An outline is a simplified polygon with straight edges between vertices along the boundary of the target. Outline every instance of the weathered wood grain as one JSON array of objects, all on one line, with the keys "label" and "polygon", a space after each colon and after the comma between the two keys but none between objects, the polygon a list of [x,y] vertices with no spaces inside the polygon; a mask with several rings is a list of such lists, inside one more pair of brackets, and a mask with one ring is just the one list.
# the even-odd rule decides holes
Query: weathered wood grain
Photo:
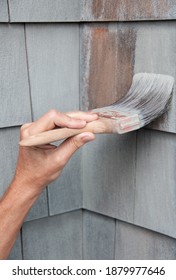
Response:
[{"label": "weathered wood grain", "polygon": [[9,21],[8,8],[7,4],[7,0],[0,0],[0,22],[7,22]]},{"label": "weathered wood grain", "polygon": [[[12,128],[6,128],[0,129],[0,148],[1,146],[0,153],[0,175],[1,173],[0,180],[0,196],[2,196],[5,191],[10,183],[14,175],[16,166],[18,152],[18,148],[20,129],[19,127],[14,127]],[[44,191],[41,195],[38,200],[30,211],[26,219],[27,220],[31,220],[43,217],[48,216],[48,207],[47,202],[46,191]]]},{"label": "weathered wood grain", "polygon": [[134,60],[135,48],[136,32],[129,24],[123,25],[119,24],[119,25],[111,23],[112,24],[84,24],[81,31],[81,64],[80,68],[81,76],[81,92],[80,90],[82,106],[85,109],[90,109],[114,103],[116,101],[126,94],[131,84],[133,73]]},{"label": "weathered wood grain", "polygon": [[[71,111],[79,109],[79,27],[77,24],[73,25],[60,24],[50,25],[41,25],[27,25],[26,31],[28,59],[32,101],[34,120],[36,119],[49,110],[54,108],[60,111]],[[64,212],[69,210],[78,209],[82,205],[81,174],[81,156],[80,153],[74,156],[60,178],[51,184],[51,188],[48,189],[49,195],[50,213],[51,215]]]},{"label": "weathered wood grain", "polygon": [[84,147],[83,154],[83,208],[127,221],[133,221],[134,194],[135,186],[135,162],[136,140],[135,132],[130,134],[121,136],[111,135],[102,135],[98,137],[94,143],[90,143],[87,147]]},{"label": "weathered wood grain", "polygon": [[82,19],[85,21],[140,21],[144,20],[175,19],[176,17],[176,4],[174,0],[162,0],[164,1],[156,0],[110,0],[83,0],[82,3],[83,6],[81,10],[82,12]]},{"label": "weathered wood grain", "polygon": [[11,22],[62,22],[79,21],[80,17],[80,1],[78,0],[51,0],[53,1],[47,0],[9,0],[10,4],[10,12]]},{"label": "weathered wood grain", "polygon": [[52,0],[54,1],[46,0],[10,0],[10,14],[11,22],[52,22],[97,21],[121,21],[156,20],[172,20],[176,18],[176,4],[174,0],[129,0],[73,0]]},{"label": "weathered wood grain", "polygon": [[[135,66],[134,68],[135,72],[147,72],[165,74],[173,76],[176,81],[176,73],[175,69],[176,59],[176,51],[175,53],[176,45],[176,32],[175,34],[176,22],[169,22],[165,23],[159,22],[157,23],[149,23],[137,24],[136,27],[137,30],[135,56]],[[160,118],[150,126],[150,128],[165,131],[176,133],[176,96],[174,88],[173,98],[171,103],[171,107],[167,114]]]},{"label": "weathered wood grain", "polygon": [[134,223],[149,229],[157,231],[176,238],[176,194],[175,189],[176,183],[176,175],[175,171],[176,167],[176,148],[175,135],[161,132],[157,132],[146,130],[141,130],[138,136],[137,149],[137,159],[136,182],[135,200]]},{"label": "weathered wood grain", "polygon": [[82,259],[82,210],[73,212],[67,213],[57,216],[45,218],[30,222],[26,222],[23,227],[22,233],[23,239],[23,245],[24,259],[38,259],[42,260],[47,259],[62,259],[60,260],[69,259]]},{"label": "weathered wood grain", "polygon": [[29,94],[29,89],[27,73],[27,67],[25,50],[24,27],[23,25],[14,25],[0,24],[0,71],[1,75],[0,80],[0,127],[14,126],[22,124],[22,123],[31,121],[31,112]]},{"label": "weathered wood grain", "polygon": [[8,260],[22,260],[22,255],[21,240],[21,235],[20,233],[16,241],[14,247],[13,245],[13,249],[12,249],[10,254],[8,258]]},{"label": "weathered wood grain", "polygon": [[114,259],[114,254],[115,234],[115,220],[102,215],[98,215],[92,212],[87,211],[83,211],[83,259],[97,260],[100,259],[100,260],[107,259]]}]

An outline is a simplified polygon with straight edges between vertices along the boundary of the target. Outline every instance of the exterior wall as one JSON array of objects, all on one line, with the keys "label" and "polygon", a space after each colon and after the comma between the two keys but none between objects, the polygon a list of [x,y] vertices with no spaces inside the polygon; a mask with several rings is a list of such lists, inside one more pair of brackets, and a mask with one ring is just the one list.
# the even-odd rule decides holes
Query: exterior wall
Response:
[{"label": "exterior wall", "polygon": [[[49,1],[45,0],[1,0],[0,19],[0,119],[0,196],[4,192],[13,177],[18,153],[19,130],[22,123],[34,120],[53,107],[61,111],[67,111],[80,109],[85,110],[113,103],[125,94],[130,86],[133,75],[138,72],[153,72],[167,74],[176,77],[175,67],[176,63],[176,20],[176,5],[174,0],[127,1],[87,0],[78,1],[66,0]],[[175,135],[176,131],[175,95],[174,94],[171,111],[147,128],[124,135],[98,135],[95,142],[87,145],[72,158],[60,178],[54,182],[45,190],[28,215],[9,259],[176,259],[176,180],[175,169],[176,147]]]}]

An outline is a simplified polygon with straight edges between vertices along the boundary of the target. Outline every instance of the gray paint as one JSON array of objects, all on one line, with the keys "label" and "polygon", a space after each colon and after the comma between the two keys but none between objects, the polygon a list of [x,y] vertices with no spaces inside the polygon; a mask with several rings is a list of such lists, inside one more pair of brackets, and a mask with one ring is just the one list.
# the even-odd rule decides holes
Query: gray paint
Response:
[{"label": "gray paint", "polygon": [[148,259],[155,260],[176,260],[176,240],[167,236],[148,230],[143,228],[137,227],[131,224],[126,223],[116,220],[116,236],[115,251],[116,249],[115,259],[120,260],[126,259],[133,260],[144,260]]},{"label": "gray paint", "polygon": [[7,22],[9,21],[8,8],[7,4],[7,0],[0,0],[0,22]]},{"label": "gray paint", "polygon": [[[176,22],[169,22],[163,23],[144,23],[136,26],[137,30],[137,34],[135,56],[135,72],[144,72],[165,74],[170,75],[174,77],[176,82],[176,72],[175,68],[176,60],[176,55],[175,51],[176,47],[176,32],[175,34]],[[150,126],[154,129],[171,132],[176,132],[176,104],[175,91],[174,89],[173,99],[171,104],[171,108],[165,116],[160,118],[161,119]]]},{"label": "gray paint", "polygon": [[38,199],[32,207],[28,213],[27,217],[26,217],[25,221],[28,221],[45,217],[49,216],[48,215],[49,209],[48,211],[49,205],[48,207],[47,193],[46,188],[39,197]]},{"label": "gray paint", "polygon": [[[26,31],[27,41],[27,48],[32,101],[32,107],[34,120],[52,108],[54,108],[60,111],[71,111],[79,109],[79,26],[77,25],[55,24],[57,25],[27,25]],[[49,195],[50,213],[52,215],[79,208],[82,204],[81,197],[82,197],[81,184],[81,156],[80,153],[73,158],[64,171],[60,179],[51,184],[48,190]]]},{"label": "gray paint", "polygon": [[78,211],[72,212],[56,216],[42,219],[30,222],[26,222],[23,227],[22,233],[23,241],[23,247],[24,259],[39,259],[43,260],[46,259],[62,259],[60,260],[69,259],[81,259],[82,257],[82,210]]},{"label": "gray paint", "polygon": [[137,21],[150,20],[158,20],[160,19],[165,20],[176,19],[176,6],[174,0],[162,0],[162,2],[159,0],[137,0],[134,1],[122,0],[56,0],[9,0],[10,6],[10,14],[11,22],[43,22],[84,21],[132,21],[139,20]]},{"label": "gray paint", "polygon": [[0,24],[0,71],[1,75],[0,80],[0,127],[14,126],[22,124],[22,123],[31,121],[31,112],[29,94],[29,90],[27,74],[27,67],[25,50],[24,25],[12,25]]},{"label": "gray paint", "polygon": [[29,67],[29,72],[31,88],[32,104],[34,119],[36,119],[49,110],[53,108],[62,111],[79,110],[79,26],[76,24],[71,25],[61,24],[50,25],[32,24],[33,25],[26,25],[27,48]]},{"label": "gray paint", "polygon": [[97,136],[97,140],[95,142],[84,148],[83,153],[84,158],[83,163],[83,207],[87,209],[113,217],[122,219],[126,221],[132,221],[133,219],[134,198],[135,182],[136,138],[135,133],[123,135],[105,135]]},{"label": "gray paint", "polygon": [[45,0],[9,0],[10,4],[10,12],[11,22],[60,22],[64,21],[68,22],[79,21],[80,15],[80,6],[79,4],[80,0]]},{"label": "gray paint", "polygon": [[53,215],[77,209],[82,208],[82,180],[81,182],[82,176],[82,167],[81,150],[75,154],[67,165],[62,172],[61,176],[48,187],[49,207],[49,211],[50,215]]},{"label": "gray paint", "polygon": [[83,211],[83,259],[98,260],[98,259],[103,260],[114,259],[114,252],[115,232],[115,220],[102,215],[98,215],[92,212],[87,211]]},{"label": "gray paint", "polygon": [[176,167],[176,146],[175,135],[166,133],[146,130],[140,131],[138,136],[137,151],[136,185],[135,200],[134,223],[142,226],[171,236],[176,238],[176,193],[175,189],[176,175],[175,171]]},{"label": "gray paint", "polygon": [[16,127],[12,128],[6,128],[0,129],[0,148],[1,146],[0,153],[0,175],[1,173],[0,180],[0,196],[2,196],[2,195],[7,188],[11,181],[14,175],[15,171],[16,164],[18,151],[19,133],[19,127]]},{"label": "gray paint", "polygon": [[11,251],[10,256],[9,254],[8,260],[22,260],[22,255],[21,240],[21,234],[19,234],[14,246],[12,250]]}]

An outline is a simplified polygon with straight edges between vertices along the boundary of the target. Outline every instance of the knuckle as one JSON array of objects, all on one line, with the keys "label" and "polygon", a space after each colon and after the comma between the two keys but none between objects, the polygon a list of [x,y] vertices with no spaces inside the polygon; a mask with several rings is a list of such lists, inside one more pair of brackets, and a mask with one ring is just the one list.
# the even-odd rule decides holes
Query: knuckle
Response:
[{"label": "knuckle", "polygon": [[29,124],[25,124],[21,126],[20,133],[21,138],[24,138],[29,136],[29,129],[28,131]]},{"label": "knuckle", "polygon": [[48,113],[49,117],[52,118],[57,116],[58,114],[57,110],[53,109],[51,109]]}]

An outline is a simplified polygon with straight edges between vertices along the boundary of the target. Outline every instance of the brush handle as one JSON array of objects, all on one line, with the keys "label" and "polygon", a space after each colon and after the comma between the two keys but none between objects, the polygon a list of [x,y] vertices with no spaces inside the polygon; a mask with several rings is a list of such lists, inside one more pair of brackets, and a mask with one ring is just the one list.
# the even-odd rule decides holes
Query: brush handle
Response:
[{"label": "brush handle", "polygon": [[96,134],[107,133],[112,133],[117,132],[114,130],[116,130],[120,120],[115,120],[103,118],[91,122],[87,124],[84,128],[80,129],[62,128],[60,128],[43,132],[25,139],[21,140],[19,144],[22,146],[37,146],[46,144],[54,142],[60,140],[79,134],[83,132],[91,132]]}]

